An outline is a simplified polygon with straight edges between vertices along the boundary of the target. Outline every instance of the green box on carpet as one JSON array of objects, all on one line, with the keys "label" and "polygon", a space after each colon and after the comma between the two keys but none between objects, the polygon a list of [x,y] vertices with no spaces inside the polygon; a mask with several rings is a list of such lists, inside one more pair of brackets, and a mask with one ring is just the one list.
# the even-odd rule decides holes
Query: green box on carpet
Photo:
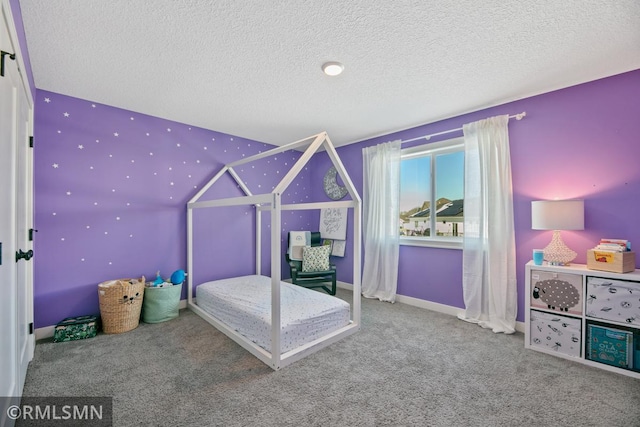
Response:
[{"label": "green box on carpet", "polygon": [[158,323],[170,320],[179,316],[179,305],[182,288],[182,284],[163,287],[146,287],[142,307],[142,321],[146,323]]},{"label": "green box on carpet", "polygon": [[84,339],[95,337],[97,333],[98,325],[97,316],[91,315],[87,315],[85,316],[73,317],[65,318],[55,326],[54,333],[54,342],[60,342]]}]

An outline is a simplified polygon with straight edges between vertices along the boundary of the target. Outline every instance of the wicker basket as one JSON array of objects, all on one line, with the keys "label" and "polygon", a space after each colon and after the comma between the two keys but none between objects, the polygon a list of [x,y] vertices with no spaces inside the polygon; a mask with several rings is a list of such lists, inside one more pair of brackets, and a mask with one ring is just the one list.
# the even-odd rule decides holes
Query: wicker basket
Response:
[{"label": "wicker basket", "polygon": [[145,286],[145,277],[139,279],[124,279],[112,280],[103,282],[98,285],[99,301],[100,311],[103,331],[107,334],[116,334],[126,332],[135,329],[139,323],[142,304]]}]

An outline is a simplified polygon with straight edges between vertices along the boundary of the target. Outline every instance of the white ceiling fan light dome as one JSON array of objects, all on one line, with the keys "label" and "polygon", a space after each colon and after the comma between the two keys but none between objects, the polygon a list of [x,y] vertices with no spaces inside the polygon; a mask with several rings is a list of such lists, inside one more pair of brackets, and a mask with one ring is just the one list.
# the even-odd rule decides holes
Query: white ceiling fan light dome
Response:
[{"label": "white ceiling fan light dome", "polygon": [[322,69],[325,74],[329,76],[336,76],[342,73],[344,69],[344,65],[342,63],[335,61],[331,61],[327,62],[322,65]]}]

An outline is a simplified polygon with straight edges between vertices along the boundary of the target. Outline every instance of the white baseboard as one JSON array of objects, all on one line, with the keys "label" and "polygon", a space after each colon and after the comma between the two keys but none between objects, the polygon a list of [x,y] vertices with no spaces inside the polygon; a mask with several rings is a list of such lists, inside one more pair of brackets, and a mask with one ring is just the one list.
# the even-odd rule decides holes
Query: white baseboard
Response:
[{"label": "white baseboard", "polygon": [[[35,341],[42,339],[50,338],[54,336],[55,325],[50,325],[52,326],[48,326],[35,329]],[[187,306],[187,300],[185,299],[180,301],[179,305],[179,309],[185,309]]]},{"label": "white baseboard", "polygon": [[[437,303],[412,297],[397,294],[396,297],[396,302],[405,304],[441,313],[457,317],[460,314],[464,313],[464,310],[460,308]],[[337,287],[344,289],[353,290],[353,285],[345,282],[337,282]],[[525,325],[524,322],[516,322],[515,327],[516,331],[524,333],[525,329]]]},{"label": "white baseboard", "polygon": [[[426,309],[437,312],[454,316],[463,313],[462,309],[429,301],[397,294],[396,299],[397,302]],[[42,339],[53,337],[55,328],[55,324],[50,326],[43,327],[35,329],[35,337],[36,341]],[[347,282],[337,281],[337,287],[343,289],[353,291],[353,285]],[[522,322],[516,322],[516,331],[524,333],[525,329],[525,324]],[[184,310],[187,306],[187,300],[185,299],[180,301],[179,308]]]},{"label": "white baseboard", "polygon": [[35,337],[36,341],[42,339],[53,337],[55,329],[55,325],[50,325],[52,326],[48,326],[40,328],[35,329]]}]

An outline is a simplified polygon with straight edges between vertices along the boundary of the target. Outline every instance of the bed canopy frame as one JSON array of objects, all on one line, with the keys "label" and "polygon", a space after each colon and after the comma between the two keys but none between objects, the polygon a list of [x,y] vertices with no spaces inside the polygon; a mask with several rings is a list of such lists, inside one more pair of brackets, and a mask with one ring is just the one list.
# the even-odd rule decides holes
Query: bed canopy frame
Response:
[{"label": "bed canopy frame", "polygon": [[[339,340],[360,330],[361,306],[360,296],[361,290],[361,200],[337,153],[326,132],[323,132],[225,165],[187,204],[187,258],[189,275],[194,278],[193,253],[193,210],[206,208],[253,205],[256,209],[255,234],[256,256],[255,274],[261,275],[261,215],[263,211],[270,211],[271,252],[271,352],[267,351],[206,312],[194,301],[192,280],[188,280],[188,295],[187,306],[193,311],[273,369],[277,370],[305,357]],[[280,293],[282,246],[281,241],[282,221],[281,210],[314,210],[323,208],[353,208],[353,298],[350,323],[342,328],[292,350],[281,354],[281,304]],[[348,191],[352,200],[306,203],[282,204],[281,198],[285,191],[319,148],[324,148]],[[300,149],[308,147],[270,193],[253,195],[233,168],[238,166],[294,149]],[[201,197],[227,172],[246,196],[200,201]]]}]

